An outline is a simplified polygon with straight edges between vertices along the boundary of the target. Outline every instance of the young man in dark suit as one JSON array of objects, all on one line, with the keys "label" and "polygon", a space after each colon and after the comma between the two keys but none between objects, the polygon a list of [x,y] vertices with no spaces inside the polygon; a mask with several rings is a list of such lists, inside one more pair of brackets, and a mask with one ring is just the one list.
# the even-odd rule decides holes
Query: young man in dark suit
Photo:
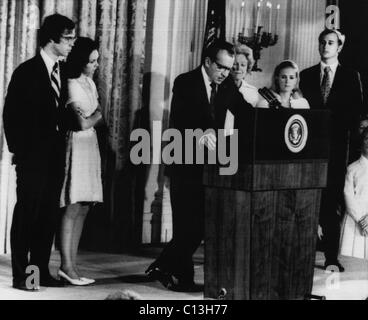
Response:
[{"label": "young man in dark suit", "polygon": [[67,89],[67,80],[60,60],[68,55],[72,48],[75,38],[74,22],[64,16],[55,14],[45,18],[39,34],[41,48],[35,57],[21,64],[14,72],[7,91],[3,113],[4,129],[9,150],[13,155],[13,161],[16,165],[17,183],[17,202],[14,209],[11,231],[11,251],[13,278],[13,288],[30,291],[39,289],[37,283],[31,286],[27,281],[28,272],[26,268],[30,265],[37,266],[39,271],[39,285],[55,287],[63,285],[51,276],[48,267],[59,208],[59,200],[64,168],[63,122]]},{"label": "young man in dark suit", "polygon": [[338,260],[341,217],[344,213],[344,206],[343,191],[345,174],[349,156],[349,148],[353,148],[350,143],[354,140],[352,136],[357,132],[359,117],[363,109],[362,91],[359,73],[339,65],[338,56],[344,46],[345,36],[336,30],[325,29],[319,36],[319,51],[322,61],[317,65],[302,71],[300,75],[300,87],[304,96],[308,101],[312,109],[326,109],[331,111],[331,132],[330,155],[328,166],[327,187],[323,192],[320,211],[320,219],[319,236],[322,240],[325,254],[325,268],[336,266],[341,273],[344,269]]},{"label": "young man in dark suit", "polygon": [[[235,117],[235,126],[242,112],[251,106],[244,101],[233,81],[228,76],[234,62],[234,50],[232,44],[222,41],[216,41],[207,49],[201,66],[190,72],[179,75],[174,82],[170,119],[170,127],[180,131],[184,140],[185,129],[200,129],[204,131],[208,129],[223,129],[226,116],[229,110]],[[157,260],[149,266],[146,272],[154,279],[161,281],[168,288],[179,291],[192,291],[198,289],[194,282],[194,269],[192,257],[204,237],[204,189],[202,185],[203,165],[199,164],[172,164],[166,170],[170,178],[170,193],[173,221],[173,238],[167,245]],[[210,150],[215,150],[217,146],[217,134],[209,133],[204,135],[198,140],[201,145]],[[195,159],[196,142],[193,142],[193,158]],[[188,151],[183,147],[182,159]]]}]

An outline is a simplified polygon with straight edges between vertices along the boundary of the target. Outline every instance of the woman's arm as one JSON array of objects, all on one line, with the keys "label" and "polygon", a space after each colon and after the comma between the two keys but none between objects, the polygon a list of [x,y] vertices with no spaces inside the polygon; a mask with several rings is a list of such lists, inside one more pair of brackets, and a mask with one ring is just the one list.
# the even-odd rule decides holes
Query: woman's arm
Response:
[{"label": "woman's arm", "polygon": [[348,168],[348,170],[346,174],[344,190],[344,195],[347,213],[354,219],[354,221],[358,223],[360,219],[365,215],[364,210],[361,206],[359,202],[359,201],[355,195],[354,181],[354,177],[353,170],[350,169],[352,168]]},{"label": "woman's arm", "polygon": [[100,108],[97,108],[94,113],[87,117],[81,112],[81,108],[78,102],[71,102],[68,106],[72,109],[77,119],[79,126],[80,130],[86,130],[90,128],[95,127],[102,123],[103,121],[102,113]]}]

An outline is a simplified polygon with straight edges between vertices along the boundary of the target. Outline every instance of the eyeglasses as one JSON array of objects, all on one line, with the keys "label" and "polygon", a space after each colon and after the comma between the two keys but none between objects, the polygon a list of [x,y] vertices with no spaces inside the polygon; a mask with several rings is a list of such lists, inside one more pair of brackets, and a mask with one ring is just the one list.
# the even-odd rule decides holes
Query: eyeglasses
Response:
[{"label": "eyeglasses", "polygon": [[75,42],[77,38],[72,36],[61,36],[61,38],[65,40],[65,41],[69,43],[73,43]]},{"label": "eyeglasses", "polygon": [[216,64],[217,69],[222,72],[230,72],[231,68],[225,66],[221,64],[216,61],[212,61]]}]

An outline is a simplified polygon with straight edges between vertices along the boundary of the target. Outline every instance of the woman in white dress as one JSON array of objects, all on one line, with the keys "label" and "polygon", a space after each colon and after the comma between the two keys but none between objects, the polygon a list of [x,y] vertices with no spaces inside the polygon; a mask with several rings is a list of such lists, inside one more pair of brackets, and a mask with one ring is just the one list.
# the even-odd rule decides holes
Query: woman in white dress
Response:
[{"label": "woman in white dress", "polygon": [[93,204],[103,201],[101,174],[101,160],[96,132],[94,128],[102,122],[102,114],[99,107],[97,90],[92,77],[98,66],[99,53],[97,44],[89,38],[79,37],[76,42],[67,60],[67,65],[69,72],[68,89],[70,94],[66,106],[70,109],[76,124],[76,129],[67,132],[67,142],[65,175],[60,202],[60,207],[65,207],[65,212],[62,218],[60,235],[61,245],[61,264],[58,275],[72,285],[86,285],[94,282],[94,280],[82,277],[78,271],[76,265],[78,247],[86,215]]},{"label": "woman in white dress", "polygon": [[[303,97],[301,92],[298,86],[299,84],[299,69],[296,63],[290,60],[285,60],[278,65],[275,69],[273,76],[272,86],[271,91],[284,108],[301,109],[309,109],[310,107],[308,101]],[[257,107],[262,108],[269,108],[269,104],[267,100],[262,97],[257,104]]]},{"label": "woman in white dress", "polygon": [[252,49],[244,45],[240,44],[235,47],[235,59],[233,67],[231,70],[231,75],[236,85],[246,101],[254,107],[256,106],[260,97],[259,96],[257,88],[253,86],[246,82],[246,77],[250,75],[254,62],[253,54]]},{"label": "woman in white dress", "polygon": [[368,128],[363,130],[361,137],[361,158],[354,162],[348,167],[345,180],[344,193],[346,208],[346,213],[344,218],[340,243],[340,254],[364,259],[368,259]]}]

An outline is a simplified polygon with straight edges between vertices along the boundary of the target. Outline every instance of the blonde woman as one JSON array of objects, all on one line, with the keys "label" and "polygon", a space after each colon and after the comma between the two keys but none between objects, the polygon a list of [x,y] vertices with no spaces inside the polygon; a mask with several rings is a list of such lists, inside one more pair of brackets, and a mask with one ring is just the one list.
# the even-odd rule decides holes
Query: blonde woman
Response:
[{"label": "blonde woman", "polygon": [[[303,97],[301,92],[299,88],[299,69],[296,63],[290,60],[285,60],[276,66],[273,76],[272,86],[271,91],[276,98],[280,103],[282,107],[286,108],[299,109],[309,109],[310,107],[308,101]],[[267,100],[263,98],[261,98],[256,107],[263,108],[269,108],[269,104]]]}]

